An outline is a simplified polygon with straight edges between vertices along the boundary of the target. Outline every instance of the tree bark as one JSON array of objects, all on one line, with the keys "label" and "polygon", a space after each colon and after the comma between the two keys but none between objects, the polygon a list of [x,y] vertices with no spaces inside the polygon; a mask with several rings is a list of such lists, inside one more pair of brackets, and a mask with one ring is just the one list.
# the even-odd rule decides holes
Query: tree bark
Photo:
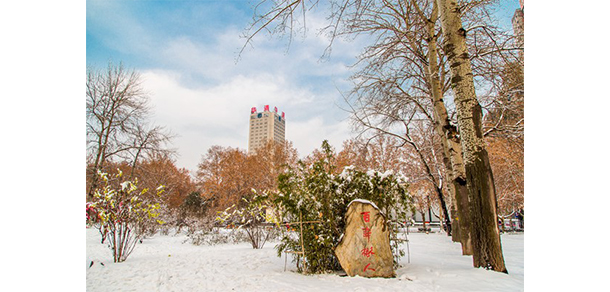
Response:
[{"label": "tree bark", "polygon": [[[443,96],[439,74],[438,55],[438,45],[437,41],[438,37],[435,32],[435,24],[438,18],[438,6],[435,1],[430,19],[427,19],[427,41],[428,51],[427,55],[428,63],[428,72],[427,77],[430,88],[433,108],[435,131],[440,138],[443,150],[443,162],[446,170],[445,173],[446,179],[449,183],[448,188],[453,202],[451,215],[452,237],[453,241],[460,241],[463,255],[473,255],[472,251],[467,192],[464,166],[462,162],[462,152],[461,148],[455,127],[450,124],[446,107],[443,100]],[[418,10],[422,18],[425,18],[422,12]],[[420,8],[416,4],[415,8]]]},{"label": "tree bark", "polygon": [[492,173],[483,137],[481,124],[482,118],[481,108],[477,100],[471,66],[466,45],[466,31],[462,26],[459,9],[455,0],[437,0],[445,42],[443,47],[449,61],[451,74],[451,85],[455,95],[455,100],[461,145],[462,146],[471,217],[472,222],[471,231],[473,250],[473,267],[481,267],[507,273],[502,252],[499,229],[497,223],[497,201]]}]

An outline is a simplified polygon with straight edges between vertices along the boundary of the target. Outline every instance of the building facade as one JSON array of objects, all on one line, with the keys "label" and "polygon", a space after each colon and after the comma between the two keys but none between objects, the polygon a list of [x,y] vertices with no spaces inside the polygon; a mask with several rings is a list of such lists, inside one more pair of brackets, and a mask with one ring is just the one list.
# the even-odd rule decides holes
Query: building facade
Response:
[{"label": "building facade", "polygon": [[515,46],[523,48],[524,46],[524,11],[523,0],[521,0],[520,3],[520,8],[516,9],[512,19],[513,30],[515,38]]},{"label": "building facade", "polygon": [[269,111],[269,105],[265,105],[264,110],[260,112],[258,112],[255,106],[251,109],[249,129],[248,153],[255,153],[260,148],[267,144],[270,141],[274,141],[282,144],[285,140],[285,116],[284,111],[279,115],[277,107],[274,107],[274,111]]}]

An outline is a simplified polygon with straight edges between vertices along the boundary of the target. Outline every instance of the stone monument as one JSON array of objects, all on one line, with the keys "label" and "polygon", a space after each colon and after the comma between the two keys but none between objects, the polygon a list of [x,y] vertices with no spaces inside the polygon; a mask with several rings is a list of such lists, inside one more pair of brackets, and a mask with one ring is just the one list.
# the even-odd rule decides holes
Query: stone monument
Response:
[{"label": "stone monument", "polygon": [[346,226],[345,231],[336,248],[335,253],[342,267],[349,276],[353,276],[357,275],[365,277],[394,277],[393,258],[390,243],[390,232],[384,215],[374,203],[366,200],[357,199],[349,203],[346,215]]}]

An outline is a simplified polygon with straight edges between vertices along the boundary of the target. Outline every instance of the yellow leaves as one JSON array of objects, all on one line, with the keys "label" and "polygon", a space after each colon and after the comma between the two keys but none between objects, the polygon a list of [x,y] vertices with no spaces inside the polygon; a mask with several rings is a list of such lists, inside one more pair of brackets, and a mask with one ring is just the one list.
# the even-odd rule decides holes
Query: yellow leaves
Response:
[{"label": "yellow leaves", "polygon": [[165,187],[164,185],[160,185],[156,188],[157,194],[157,196],[161,196],[161,194],[165,192]]},{"label": "yellow leaves", "polygon": [[148,217],[151,218],[155,218],[159,216],[159,213],[153,212],[155,210],[148,210]]},{"label": "yellow leaves", "polygon": [[99,214],[99,217],[102,224],[106,224],[107,223],[109,219],[109,215],[107,213],[103,212]]},{"label": "yellow leaves", "polygon": [[234,211],[230,212],[231,209],[235,208],[235,204],[233,204],[233,205],[223,211],[217,211],[217,216],[215,219],[215,221],[220,221],[218,222],[224,223],[226,220],[237,212],[237,210],[232,210]]},{"label": "yellow leaves", "polygon": [[107,173],[100,172],[102,171],[98,169],[97,171],[97,175],[101,178],[103,182],[108,182]]},{"label": "yellow leaves", "polygon": [[137,185],[133,183],[130,182],[130,188],[128,192],[130,193],[136,190],[137,190]]},{"label": "yellow leaves", "polygon": [[[163,220],[157,219],[162,215],[160,214],[161,204],[157,202],[150,202],[151,197],[143,196],[150,190],[147,188],[138,191],[138,180],[137,178],[132,181],[118,181],[111,184],[107,174],[101,173],[99,177],[106,178],[102,186],[94,191],[94,198],[96,199],[87,206],[93,207],[96,213],[99,214],[99,219],[102,225],[112,229],[115,224],[137,224],[148,221],[152,224],[166,224]],[[114,177],[121,177],[123,173],[119,171]],[[161,185],[157,190],[163,189]]]}]

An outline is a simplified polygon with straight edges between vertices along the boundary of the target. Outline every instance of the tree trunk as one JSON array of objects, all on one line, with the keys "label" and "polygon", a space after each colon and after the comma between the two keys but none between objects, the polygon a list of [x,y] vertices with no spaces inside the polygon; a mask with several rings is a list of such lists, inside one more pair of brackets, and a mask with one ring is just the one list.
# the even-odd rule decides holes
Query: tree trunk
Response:
[{"label": "tree trunk", "polygon": [[497,223],[497,201],[492,173],[482,133],[481,121],[482,117],[481,108],[476,98],[474,83],[471,66],[466,46],[466,32],[462,26],[459,9],[455,0],[437,0],[445,40],[444,49],[449,61],[451,76],[451,85],[455,95],[455,101],[466,175],[466,180],[469,193],[468,197],[469,201],[472,224],[471,232],[473,249],[473,267],[481,267],[507,273],[503,257],[499,231]]},{"label": "tree trunk", "polygon": [[422,215],[423,231],[427,233],[426,230],[426,220],[425,209],[421,209],[423,210],[420,210],[420,212]]},{"label": "tree trunk", "polygon": [[453,182],[453,188],[455,188],[457,216],[455,219],[460,229],[460,241],[462,245],[462,255],[473,255],[473,250],[472,241],[470,212],[468,198],[468,191],[465,178],[457,177]]},{"label": "tree trunk", "polygon": [[[452,235],[452,226],[449,213],[447,208],[446,203],[443,197],[442,190],[440,187],[435,187],[439,200],[441,206],[442,216],[444,218],[439,218],[441,222],[441,229],[444,229],[447,233],[448,237]],[[443,221],[445,225],[443,228]]]},{"label": "tree trunk", "polygon": [[427,57],[428,61],[428,81],[432,97],[434,117],[435,131],[440,138],[443,149],[443,162],[446,170],[445,175],[449,183],[448,187],[452,200],[451,224],[452,236],[452,241],[460,241],[463,255],[472,255],[469,214],[468,209],[467,190],[465,186],[465,172],[461,157],[462,155],[461,147],[454,126],[450,124],[446,108],[443,100],[443,96],[439,74],[437,37],[434,26],[438,18],[438,6],[434,5],[433,11],[427,25],[428,39],[427,37],[428,51]]}]

